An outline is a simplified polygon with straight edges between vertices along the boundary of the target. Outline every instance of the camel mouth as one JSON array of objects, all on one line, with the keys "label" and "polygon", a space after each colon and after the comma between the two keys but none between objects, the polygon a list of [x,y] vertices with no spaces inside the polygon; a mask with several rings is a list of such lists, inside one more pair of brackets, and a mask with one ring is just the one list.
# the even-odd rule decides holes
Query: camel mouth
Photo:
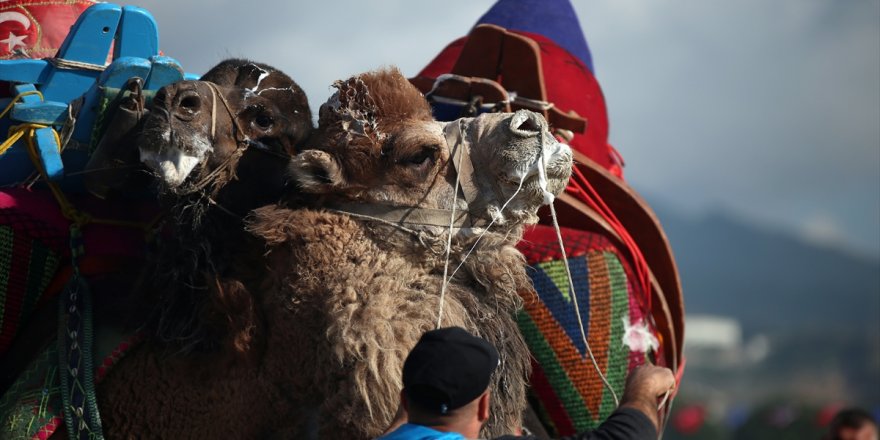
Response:
[{"label": "camel mouth", "polygon": [[158,152],[140,149],[140,161],[155,173],[162,183],[172,188],[180,186],[202,160],[202,158],[188,155],[179,149],[174,147]]},{"label": "camel mouth", "polygon": [[148,168],[155,173],[161,184],[170,188],[176,188],[183,184],[199,165],[203,163],[208,155],[213,151],[213,147],[206,133],[195,132],[188,124],[176,124],[162,117],[148,117],[141,135],[138,140],[139,160]]},{"label": "camel mouth", "polygon": [[530,161],[515,167],[513,172],[500,178],[505,186],[515,189],[521,186],[520,191],[527,199],[532,199],[531,195],[537,194],[538,199],[543,199],[543,204],[549,204],[564,188],[571,174],[571,169],[573,162],[573,155],[570,148],[567,144],[561,143],[552,138],[545,140],[541,148]]}]

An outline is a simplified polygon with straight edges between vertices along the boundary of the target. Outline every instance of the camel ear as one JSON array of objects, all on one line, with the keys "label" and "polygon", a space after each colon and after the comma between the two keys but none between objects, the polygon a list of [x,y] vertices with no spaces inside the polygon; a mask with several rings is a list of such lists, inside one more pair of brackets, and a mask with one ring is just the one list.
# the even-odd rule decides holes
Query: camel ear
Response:
[{"label": "camel ear", "polygon": [[339,189],[345,185],[345,180],[341,168],[335,158],[326,152],[318,150],[306,150],[294,158],[291,165],[291,173],[303,192],[318,194],[328,192],[334,189]]}]

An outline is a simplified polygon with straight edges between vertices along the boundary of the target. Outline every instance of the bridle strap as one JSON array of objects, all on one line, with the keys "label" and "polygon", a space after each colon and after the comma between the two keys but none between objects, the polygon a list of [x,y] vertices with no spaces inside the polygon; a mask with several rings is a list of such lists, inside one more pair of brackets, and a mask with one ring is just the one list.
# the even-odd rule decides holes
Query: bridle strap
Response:
[{"label": "bridle strap", "polygon": [[[191,193],[202,190],[209,184],[222,172],[226,171],[233,162],[233,160],[238,160],[248,148],[250,144],[248,140],[238,138],[243,132],[229,103],[214,83],[206,82],[212,92],[212,98],[219,98],[230,117],[233,127],[233,135],[237,145],[236,150],[225,159],[222,163],[209,173],[203,177],[190,188],[188,192]],[[212,137],[214,129],[214,120],[216,117],[216,101],[213,101],[212,112]]]},{"label": "bridle strap", "polygon": [[[453,228],[487,227],[491,222],[472,213],[467,209],[445,209],[358,202],[341,202],[325,206],[330,210],[355,216],[360,218],[377,220],[398,225],[414,225],[443,227],[448,228],[451,224]],[[452,164],[456,172],[460,187],[468,206],[472,206],[478,199],[479,191],[474,180],[474,169],[467,143],[463,141],[464,121],[457,121],[447,125],[444,131],[447,143],[451,149]]]},{"label": "bridle strap", "polygon": [[[350,214],[362,218],[379,220],[400,225],[412,225],[449,227],[452,211],[447,209],[428,208],[409,206],[398,206],[373,203],[347,202],[326,205],[326,209],[342,213]],[[453,227],[457,228],[484,227],[488,226],[489,221],[475,216],[465,210],[456,210]]]},{"label": "bridle strap", "polygon": [[468,143],[463,141],[464,136],[463,119],[458,121],[448,124],[444,130],[447,143],[451,149],[452,163],[454,168],[458,175],[459,184],[468,206],[471,206],[478,200],[479,192],[475,182],[475,171],[470,155]]},{"label": "bridle strap", "polygon": [[217,96],[219,92],[213,87],[209,85],[212,83],[208,83],[211,91],[212,97],[212,102],[211,125],[211,142],[213,143],[216,139],[216,118],[217,100]]}]

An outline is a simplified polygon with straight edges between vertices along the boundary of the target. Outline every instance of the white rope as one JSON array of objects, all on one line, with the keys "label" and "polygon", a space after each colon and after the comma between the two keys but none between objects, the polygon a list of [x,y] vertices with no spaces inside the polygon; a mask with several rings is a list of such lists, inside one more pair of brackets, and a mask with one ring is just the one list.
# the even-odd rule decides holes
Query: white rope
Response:
[{"label": "white rope", "polygon": [[[619,406],[619,399],[615,391],[604,374],[602,372],[595,358],[588,341],[582,320],[579,308],[578,300],[568,262],[554,205],[554,203],[550,203],[550,209],[553,223],[563,260],[571,297],[573,302],[581,336],[586,348],[590,359],[596,371],[604,385],[610,392],[614,402],[615,408]],[[541,166],[545,166],[543,153],[540,158],[541,162]]]},{"label": "white rope", "polygon": [[671,388],[665,392],[664,396],[658,406],[658,411],[661,411],[666,404],[671,394],[672,390]]},{"label": "white rope", "polygon": [[[460,179],[460,173],[457,173],[455,190],[454,195],[452,213],[448,235],[446,257],[438,314],[437,328],[440,328],[441,320],[446,288],[455,275],[475,249],[483,237],[490,229],[510,202],[518,195],[521,190],[527,174],[523,173],[517,189],[502,206],[499,211],[499,216],[495,216],[492,220],[479,235],[474,243],[462,259],[452,274],[447,277],[448,266],[451,250],[451,244],[453,232],[454,217]],[[465,148],[461,142],[457,148]],[[464,154],[462,151],[458,153]]]},{"label": "white rope", "polygon": [[45,58],[46,61],[59,69],[68,70],[87,70],[91,71],[102,72],[106,69],[106,65],[85,62],[60,58],[56,58]]},{"label": "white rope", "polygon": [[[451,248],[457,201],[461,173],[456,172],[456,180],[448,234],[445,260],[443,277],[443,281],[440,294],[437,322],[436,329],[441,328],[443,308],[445,295],[449,280],[447,277]],[[464,148],[463,142],[459,142],[457,148],[459,149]],[[452,164],[448,164],[447,166],[453,165],[455,159],[453,154],[452,160]],[[464,154],[459,150],[455,150],[459,154]]]},{"label": "white rope", "polygon": [[209,85],[209,89],[211,90],[212,96],[211,131],[211,141],[213,142],[215,141],[216,123],[216,110],[217,92],[214,87],[210,82]]},{"label": "white rope", "polygon": [[669,421],[671,417],[672,409],[675,399],[671,395],[672,389],[667,391],[666,395],[661,403],[657,412],[661,411],[664,404],[667,404],[667,409],[662,420],[660,422],[660,427],[658,436],[658,440],[663,440],[663,434],[666,430]]},{"label": "white rope", "polygon": [[[497,216],[489,223],[465,255],[459,264],[449,277],[450,281],[454,277],[458,270],[462,267],[466,260],[471,254],[475,249],[478,244],[483,237],[490,229],[497,219]],[[503,211],[507,206],[518,194],[521,190],[525,179],[525,174],[524,174],[515,193],[504,203],[499,211],[499,214],[503,212]]]},{"label": "white rope", "polygon": [[[614,402],[615,408],[619,406],[619,399],[615,391],[599,366],[589,344],[581,317],[577,296],[574,286],[555,209],[554,204],[550,202],[550,208],[554,227],[562,255],[571,296],[575,307],[575,311],[581,335],[591,362],[604,385],[610,392]],[[504,203],[499,211],[499,216],[495,216],[479,236],[460,262],[451,275],[447,276],[449,258],[451,250],[452,224],[450,224],[449,235],[447,243],[446,264],[444,268],[444,280],[442,286],[437,328],[440,327],[445,290],[448,283],[455,275],[475,249],[483,237],[487,233],[509,204],[520,192],[526,177],[524,172],[517,189],[511,197]],[[540,167],[545,166],[544,159],[544,143],[539,157]],[[457,175],[455,196],[457,200],[459,178]],[[455,206],[453,204],[453,219]]]}]

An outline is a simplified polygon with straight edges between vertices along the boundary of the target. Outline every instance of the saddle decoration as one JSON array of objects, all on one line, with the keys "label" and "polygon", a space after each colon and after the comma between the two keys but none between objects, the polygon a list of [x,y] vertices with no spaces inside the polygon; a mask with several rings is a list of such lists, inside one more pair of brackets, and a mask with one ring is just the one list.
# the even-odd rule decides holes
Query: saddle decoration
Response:
[{"label": "saddle decoration", "polygon": [[472,30],[451,72],[439,75],[435,80],[421,75],[411,79],[412,83],[423,92],[432,105],[437,119],[446,120],[488,112],[510,112],[523,109],[539,112],[564,139],[571,140],[571,133],[584,133],[587,121],[573,112],[564,112],[548,100],[542,75],[540,47],[533,39],[491,24],[480,24]]},{"label": "saddle decoration", "polygon": [[[683,303],[677,269],[663,229],[646,203],[622,179],[622,158],[608,142],[608,122],[603,95],[592,71],[592,59],[573,7],[568,0],[498,0],[468,34],[445,47],[411,82],[426,94],[439,121],[480,113],[525,108],[543,113],[557,137],[571,146],[576,159],[571,181],[555,206],[569,259],[566,271],[547,208],[539,212],[540,224],[528,230],[518,247],[529,262],[537,296],[524,295],[525,309],[520,315],[520,327],[534,357],[532,381],[537,413],[552,435],[570,435],[596,426],[614,410],[609,394],[622,391],[627,371],[648,360],[672,368],[679,381],[683,370]],[[572,295],[578,295],[589,342],[608,383],[603,384],[587,363],[572,305]],[[568,289],[567,271],[571,276],[576,293]],[[663,420],[668,416],[668,403],[660,414]]]}]

